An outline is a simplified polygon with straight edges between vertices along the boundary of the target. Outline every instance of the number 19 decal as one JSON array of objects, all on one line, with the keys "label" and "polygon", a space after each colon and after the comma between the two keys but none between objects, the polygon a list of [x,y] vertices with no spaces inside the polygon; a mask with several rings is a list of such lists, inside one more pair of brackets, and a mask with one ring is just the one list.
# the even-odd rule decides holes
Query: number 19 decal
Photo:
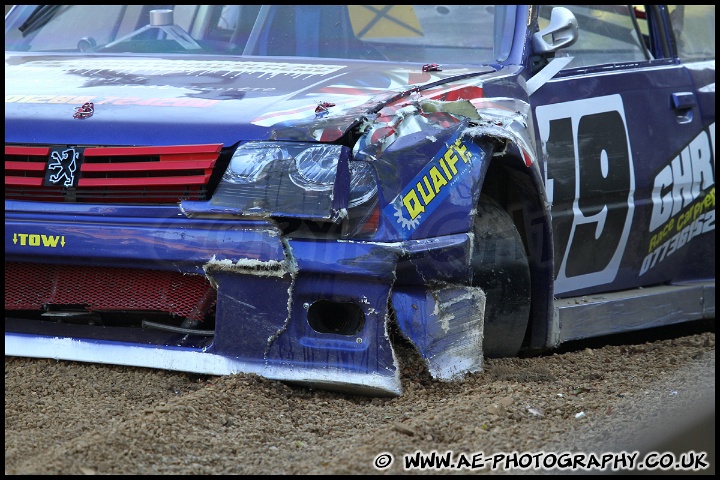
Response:
[{"label": "number 19 decal", "polygon": [[616,278],[629,235],[634,209],[633,199],[635,184],[633,164],[622,99],[618,94],[602,97],[543,106],[536,108],[540,137],[546,162],[545,168],[547,196],[552,207],[555,259],[555,294],[611,283]]}]

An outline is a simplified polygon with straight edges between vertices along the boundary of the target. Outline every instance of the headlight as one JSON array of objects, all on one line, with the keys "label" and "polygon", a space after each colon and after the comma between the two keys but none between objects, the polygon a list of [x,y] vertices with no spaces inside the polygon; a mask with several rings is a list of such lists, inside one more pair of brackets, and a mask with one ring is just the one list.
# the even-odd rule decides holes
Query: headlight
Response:
[{"label": "headlight", "polygon": [[223,177],[223,182],[228,182],[234,184],[245,184],[256,183],[265,179],[269,172],[268,165],[277,160],[289,157],[289,154],[284,147],[277,145],[253,144],[246,144],[237,149],[233,155],[230,164]]},{"label": "headlight", "polygon": [[378,190],[375,171],[369,163],[362,161],[350,161],[350,148],[340,145],[331,145],[311,143],[273,142],[250,142],[240,146],[235,152],[209,204],[221,207],[224,213],[323,222],[331,222],[342,228],[337,231],[345,238],[371,238],[377,230],[379,214],[378,205]]},{"label": "headlight", "polygon": [[333,188],[341,147],[336,145],[314,145],[298,153],[295,159],[295,170],[290,173],[290,178],[297,186],[307,190],[328,191]]},{"label": "headlight", "polygon": [[373,174],[373,169],[369,163],[363,162],[350,162],[350,188],[348,208],[353,208],[366,203],[377,194],[377,183]]},{"label": "headlight", "polygon": [[337,145],[283,142],[252,142],[242,145],[236,150],[211,201],[212,205],[231,208],[243,215],[285,217],[337,222],[347,207],[347,194],[349,182],[348,164],[350,153],[349,148]]},{"label": "headlight", "polygon": [[283,142],[250,142],[240,146],[235,152],[210,203],[215,206],[247,216],[259,216],[339,223],[343,221],[343,237],[359,233],[366,237],[375,232],[372,219],[368,224],[368,209],[377,208],[377,184],[372,166],[365,162],[350,162],[351,151],[348,147],[337,145]]},{"label": "headlight", "polygon": [[363,161],[355,161],[350,163],[350,184],[347,217],[343,223],[341,235],[344,238],[365,239],[370,238],[378,231],[380,215],[378,201],[378,189],[373,167],[368,163]]}]

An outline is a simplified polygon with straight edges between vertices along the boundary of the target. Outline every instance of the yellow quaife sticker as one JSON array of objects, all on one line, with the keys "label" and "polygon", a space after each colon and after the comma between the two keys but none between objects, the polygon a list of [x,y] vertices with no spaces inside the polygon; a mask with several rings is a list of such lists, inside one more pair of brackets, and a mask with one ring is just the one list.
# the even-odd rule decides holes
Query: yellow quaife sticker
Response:
[{"label": "yellow quaife sticker", "polygon": [[443,201],[457,185],[461,178],[471,170],[473,163],[481,158],[481,154],[477,146],[473,142],[465,143],[457,135],[441,150],[432,159],[385,209],[387,217],[394,217],[399,225],[401,234],[406,238],[436,209],[441,205]]}]

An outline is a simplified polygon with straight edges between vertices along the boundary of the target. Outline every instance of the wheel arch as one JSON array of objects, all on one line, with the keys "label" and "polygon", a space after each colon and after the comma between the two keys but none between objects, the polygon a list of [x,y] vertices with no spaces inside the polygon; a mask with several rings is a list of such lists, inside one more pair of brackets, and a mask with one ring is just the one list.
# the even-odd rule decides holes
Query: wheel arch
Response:
[{"label": "wheel arch", "polygon": [[481,192],[491,197],[502,205],[512,218],[523,240],[529,260],[531,284],[531,305],[529,322],[521,353],[526,354],[539,353],[557,345],[558,341],[558,325],[554,315],[553,294],[554,290],[553,257],[553,242],[550,206],[547,200],[543,179],[537,159],[523,154],[524,150],[515,143],[508,141],[492,154],[479,188],[478,197]]}]

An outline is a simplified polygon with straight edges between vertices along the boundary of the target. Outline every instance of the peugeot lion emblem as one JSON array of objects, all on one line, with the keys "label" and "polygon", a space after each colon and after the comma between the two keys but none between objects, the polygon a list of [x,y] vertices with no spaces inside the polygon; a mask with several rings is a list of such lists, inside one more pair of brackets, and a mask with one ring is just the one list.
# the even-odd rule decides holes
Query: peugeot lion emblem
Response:
[{"label": "peugeot lion emblem", "polygon": [[73,148],[69,148],[62,150],[56,150],[52,151],[49,159],[46,178],[46,184],[53,185],[61,185],[67,188],[71,187],[75,185],[75,173],[78,167],[80,156],[80,152]]}]

